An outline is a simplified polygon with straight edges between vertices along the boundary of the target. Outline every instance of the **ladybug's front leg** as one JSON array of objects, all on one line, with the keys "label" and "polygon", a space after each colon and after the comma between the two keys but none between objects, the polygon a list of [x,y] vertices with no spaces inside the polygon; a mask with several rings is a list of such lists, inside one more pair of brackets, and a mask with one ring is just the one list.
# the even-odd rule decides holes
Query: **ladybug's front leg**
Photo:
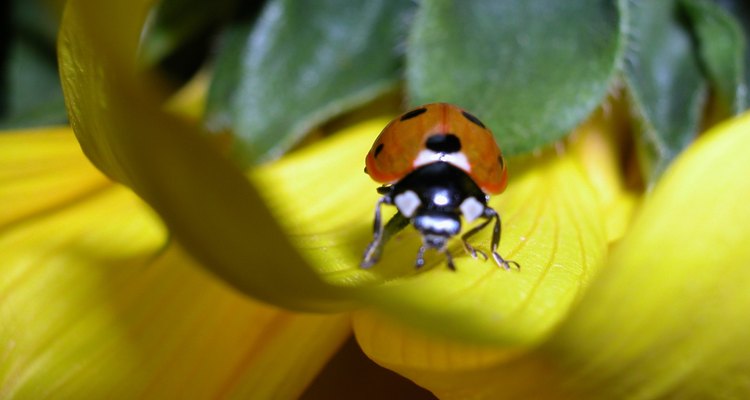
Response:
[{"label": "ladybug's front leg", "polygon": [[489,219],[494,217],[495,223],[493,230],[491,245],[491,253],[497,265],[509,271],[512,265],[515,265],[519,271],[521,267],[517,262],[510,260],[506,260],[496,251],[499,245],[501,234],[501,219],[498,213],[493,209],[488,206],[485,210],[485,217]]},{"label": "ladybug's front leg", "polygon": [[491,218],[486,218],[481,224],[464,233],[461,237],[465,250],[475,259],[480,256],[486,261],[488,258],[486,254],[482,251],[478,250],[468,243],[468,239],[475,234],[480,231],[485,227],[491,222]]},{"label": "ladybug's front leg", "polygon": [[374,265],[380,258],[385,244],[390,238],[403,229],[409,224],[409,219],[405,217],[398,211],[383,227],[381,223],[381,213],[380,208],[383,203],[388,203],[389,197],[385,196],[377,201],[373,227],[374,233],[373,241],[369,244],[364,254],[363,259],[360,265],[363,268],[368,268]]},{"label": "ladybug's front leg", "polygon": [[501,234],[501,220],[499,214],[493,209],[489,207],[486,207],[482,216],[485,220],[484,222],[465,233],[461,238],[465,248],[475,259],[480,254],[486,261],[487,257],[486,254],[476,249],[468,243],[468,238],[474,235],[485,227],[494,219],[495,221],[491,242],[491,252],[493,259],[497,265],[507,270],[513,265],[520,270],[520,266],[516,261],[506,260],[496,251],[499,245]]}]

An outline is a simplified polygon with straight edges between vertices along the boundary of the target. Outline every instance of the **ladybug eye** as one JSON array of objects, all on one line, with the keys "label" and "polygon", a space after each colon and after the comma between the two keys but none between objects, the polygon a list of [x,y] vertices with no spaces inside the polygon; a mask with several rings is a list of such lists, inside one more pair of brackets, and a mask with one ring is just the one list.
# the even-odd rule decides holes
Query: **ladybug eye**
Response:
[{"label": "ladybug eye", "polygon": [[465,111],[462,111],[462,115],[468,120],[473,123],[484,129],[486,129],[485,125],[475,116]]}]

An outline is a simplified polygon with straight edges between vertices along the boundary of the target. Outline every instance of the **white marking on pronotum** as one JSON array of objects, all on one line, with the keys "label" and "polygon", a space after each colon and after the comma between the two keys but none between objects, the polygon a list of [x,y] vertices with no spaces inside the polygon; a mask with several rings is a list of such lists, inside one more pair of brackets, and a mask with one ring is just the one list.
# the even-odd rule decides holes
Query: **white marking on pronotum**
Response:
[{"label": "white marking on pronotum", "polygon": [[463,201],[459,207],[463,215],[467,222],[471,222],[481,216],[484,211],[484,205],[474,197],[468,197]]},{"label": "white marking on pronotum", "polygon": [[471,171],[471,167],[466,156],[461,152],[452,153],[448,154],[435,152],[428,149],[424,149],[419,153],[414,161],[413,166],[417,168],[434,162],[441,161],[449,163],[463,170],[467,173]]},{"label": "white marking on pronotum", "polygon": [[417,208],[422,204],[417,194],[413,191],[410,190],[395,196],[394,201],[397,208],[402,215],[408,218],[412,217]]},{"label": "white marking on pronotum", "polygon": [[432,200],[436,205],[441,206],[447,205],[449,202],[449,198],[446,193],[441,192],[436,194],[435,194]]}]

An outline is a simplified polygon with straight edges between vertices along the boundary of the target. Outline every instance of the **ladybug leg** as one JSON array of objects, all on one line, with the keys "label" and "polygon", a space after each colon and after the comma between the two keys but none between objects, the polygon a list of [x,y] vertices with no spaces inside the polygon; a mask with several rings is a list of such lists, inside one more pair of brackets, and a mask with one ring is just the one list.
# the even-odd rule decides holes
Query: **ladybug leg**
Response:
[{"label": "ladybug leg", "polygon": [[456,271],[456,268],[454,262],[453,263],[453,258],[450,252],[447,248],[447,247],[442,250],[442,251],[446,258],[446,262],[448,267],[451,271]]},{"label": "ladybug leg", "polygon": [[491,218],[486,218],[484,222],[468,231],[464,234],[461,237],[465,250],[474,258],[478,258],[478,255],[482,257],[485,261],[488,259],[487,255],[483,252],[475,248],[470,244],[468,242],[468,238],[480,231],[485,227],[491,222]]},{"label": "ladybug leg", "polygon": [[381,197],[376,203],[374,220],[373,221],[373,229],[374,237],[372,242],[368,246],[363,257],[363,261],[359,264],[363,268],[369,268],[377,262],[382,252],[383,243],[382,239],[383,233],[383,228],[381,224],[382,217],[381,216],[381,205],[386,201],[386,197]]},{"label": "ladybug leg", "polygon": [[374,265],[380,258],[385,244],[390,238],[408,225],[409,219],[405,218],[399,211],[383,227],[381,223],[382,218],[380,208],[383,203],[389,203],[389,198],[385,196],[377,201],[373,226],[374,236],[373,240],[368,246],[364,254],[363,259],[359,265],[363,268],[368,268]]},{"label": "ladybug leg", "polygon": [[511,270],[511,265],[514,265],[519,271],[521,267],[517,262],[510,260],[506,260],[496,251],[499,245],[501,234],[501,219],[498,213],[493,209],[488,206],[485,210],[485,216],[488,222],[495,218],[495,223],[493,230],[491,245],[491,253],[495,262],[501,267],[507,270]]}]

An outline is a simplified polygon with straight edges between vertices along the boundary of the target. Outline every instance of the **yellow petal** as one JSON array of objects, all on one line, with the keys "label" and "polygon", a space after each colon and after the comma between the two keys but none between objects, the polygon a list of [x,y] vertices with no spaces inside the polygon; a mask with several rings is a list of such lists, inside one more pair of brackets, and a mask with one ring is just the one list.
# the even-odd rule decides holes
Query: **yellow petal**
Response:
[{"label": "yellow petal", "polygon": [[60,63],[62,80],[73,127],[85,153],[103,171],[129,186],[156,210],[183,245],[209,269],[243,291],[263,300],[298,309],[340,309],[351,305],[344,299],[345,292],[323,282],[312,272],[294,250],[267,210],[259,195],[239,170],[216,149],[197,129],[176,116],[162,112],[153,88],[153,82],[136,73],[135,56],[142,23],[150,1],[120,1],[73,0],[68,2],[60,33]]},{"label": "yellow petal", "polygon": [[623,121],[624,107],[613,100],[615,104],[609,105],[599,110],[576,130],[571,141],[571,150],[577,154],[577,159],[584,171],[598,198],[605,216],[608,242],[614,242],[623,236],[632,219],[632,215],[641,193],[626,182],[626,171],[623,171],[625,140],[627,124]]},{"label": "yellow petal", "polygon": [[[0,231],[0,398],[217,398],[221,397],[256,398],[297,398],[325,362],[350,333],[348,316],[295,314],[248,300],[207,274],[174,244],[165,250],[166,232],[147,207],[127,189],[110,183],[102,190],[56,204],[52,200],[44,204],[45,213],[15,217],[13,225],[4,225]],[[38,196],[59,190],[59,180],[49,178],[28,164],[53,166],[72,173],[77,170],[83,180],[106,180],[91,167],[86,167],[72,134],[58,131],[54,133],[4,136],[0,165],[15,172],[15,181],[25,180]],[[17,199],[0,195],[0,209],[6,210]]]},{"label": "yellow petal", "polygon": [[[456,259],[459,271],[455,273],[447,269],[440,258],[434,259],[435,270],[406,279],[390,282],[386,287],[376,288],[362,295],[400,318],[442,333],[515,348],[524,347],[539,340],[562,319],[593,275],[606,250],[606,240],[602,215],[591,189],[570,155],[559,156],[548,154],[539,159],[525,163],[509,161],[509,169],[513,175],[506,193],[489,202],[504,217],[503,232],[499,253],[521,264],[521,271],[506,271],[489,262],[473,259],[463,252],[458,242],[452,246],[453,253],[461,256]],[[413,234],[391,247],[392,254],[410,261],[417,246],[417,235]],[[488,250],[491,232],[488,228],[473,240],[482,249]],[[384,264],[394,263],[394,258],[384,258]]]},{"label": "yellow petal", "polygon": [[165,106],[166,110],[174,113],[196,123],[200,122],[204,113],[206,98],[206,94],[210,84],[211,76],[207,70],[201,70],[192,79],[171,96]]},{"label": "yellow petal", "polygon": [[679,158],[663,177],[644,204],[632,226],[609,260],[605,271],[563,329],[541,351],[560,355],[559,365],[573,366],[579,372],[575,383],[584,391],[597,391],[606,388],[611,395],[645,398],[746,398],[750,393],[746,384],[750,371],[750,353],[744,344],[750,334],[750,268],[750,208],[747,203],[750,193],[750,158],[746,157],[750,144],[750,113],[715,128]]},{"label": "yellow petal", "polygon": [[747,398],[750,353],[744,344],[750,335],[750,268],[750,210],[746,200],[750,194],[750,159],[745,155],[750,143],[750,113],[715,129],[693,146],[670,168],[644,203],[631,226],[582,300],[550,338],[532,351],[509,359],[499,352],[460,347],[454,343],[433,343],[432,348],[411,332],[403,333],[403,344],[389,353],[383,352],[384,330],[362,330],[359,318],[355,329],[365,351],[387,367],[393,361],[396,369],[443,399],[514,399],[537,398],[571,399],[668,398]]},{"label": "yellow petal", "polygon": [[[40,213],[51,212],[57,207],[94,194],[110,186],[109,181],[91,167],[89,162],[80,155],[78,143],[71,139],[71,133],[69,128],[58,127],[41,130],[27,130],[19,132],[6,132],[0,135],[0,197],[5,205],[0,208],[0,228]],[[17,136],[24,136],[22,140]]]}]

